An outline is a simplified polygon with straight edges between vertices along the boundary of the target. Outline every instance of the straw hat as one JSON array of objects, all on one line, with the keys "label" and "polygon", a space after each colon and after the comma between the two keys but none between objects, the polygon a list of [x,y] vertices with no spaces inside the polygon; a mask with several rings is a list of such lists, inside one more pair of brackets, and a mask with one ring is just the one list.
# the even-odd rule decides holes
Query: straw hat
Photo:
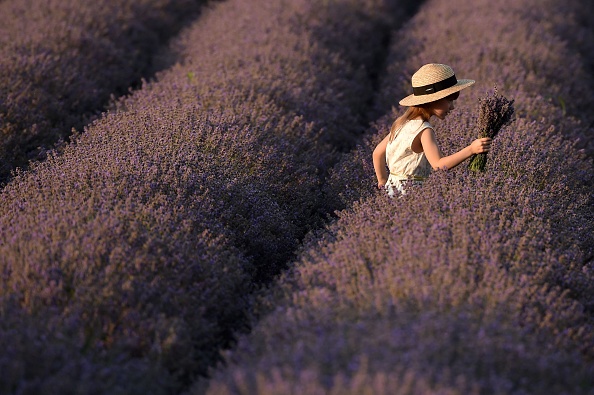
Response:
[{"label": "straw hat", "polygon": [[443,64],[432,63],[422,66],[411,78],[413,93],[400,101],[399,104],[403,106],[414,106],[439,100],[472,85],[476,81],[467,79],[458,80],[452,68]]}]

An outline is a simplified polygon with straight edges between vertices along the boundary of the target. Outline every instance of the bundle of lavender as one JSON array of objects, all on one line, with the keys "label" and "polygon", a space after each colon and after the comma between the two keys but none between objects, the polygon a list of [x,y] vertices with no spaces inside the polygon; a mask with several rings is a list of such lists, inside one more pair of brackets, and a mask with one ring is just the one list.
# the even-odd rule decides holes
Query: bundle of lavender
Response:
[{"label": "bundle of lavender", "polygon": [[[498,94],[496,86],[492,95],[488,94],[479,100],[479,113],[477,122],[477,126],[479,133],[479,138],[489,137],[494,138],[502,127],[511,123],[514,118],[514,109],[513,104],[514,100],[510,100]],[[472,156],[470,160],[469,167],[472,171],[484,171],[487,160],[487,153],[480,153]]]}]

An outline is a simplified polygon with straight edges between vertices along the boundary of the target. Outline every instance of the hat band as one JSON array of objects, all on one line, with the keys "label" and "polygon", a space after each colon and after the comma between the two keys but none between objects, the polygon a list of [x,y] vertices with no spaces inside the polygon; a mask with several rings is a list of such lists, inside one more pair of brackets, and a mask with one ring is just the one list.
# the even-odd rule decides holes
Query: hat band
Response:
[{"label": "hat band", "polygon": [[438,92],[453,86],[457,84],[457,79],[455,74],[450,77],[444,80],[431,84],[419,87],[413,87],[413,93],[415,96],[419,96],[431,94]]}]

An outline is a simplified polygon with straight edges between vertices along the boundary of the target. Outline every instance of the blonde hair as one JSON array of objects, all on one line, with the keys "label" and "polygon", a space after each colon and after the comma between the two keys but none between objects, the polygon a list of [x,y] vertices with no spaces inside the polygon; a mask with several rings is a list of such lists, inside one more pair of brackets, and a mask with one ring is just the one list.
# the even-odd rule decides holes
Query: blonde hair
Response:
[{"label": "blonde hair", "polygon": [[420,117],[424,121],[429,121],[431,114],[428,109],[422,106],[412,106],[408,107],[404,114],[397,118],[392,125],[390,129],[390,135],[389,140],[392,141],[395,137],[396,132],[408,121]]},{"label": "blonde hair", "polygon": [[[408,121],[417,118],[421,118],[424,122],[429,120],[432,115],[430,108],[435,102],[428,102],[420,105],[408,107],[404,114],[397,118],[392,125],[390,129],[390,135],[389,140],[392,141],[395,137],[396,132]],[[446,97],[437,101],[445,99],[452,101],[457,100],[461,92],[454,92]]]}]

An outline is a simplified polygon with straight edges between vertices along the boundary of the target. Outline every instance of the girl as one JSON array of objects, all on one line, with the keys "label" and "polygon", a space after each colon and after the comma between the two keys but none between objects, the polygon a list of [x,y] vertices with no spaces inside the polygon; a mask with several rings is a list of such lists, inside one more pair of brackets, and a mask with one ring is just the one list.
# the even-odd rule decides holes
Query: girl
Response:
[{"label": "girl", "polygon": [[373,163],[378,182],[378,188],[385,188],[389,196],[393,197],[397,191],[404,195],[406,182],[423,181],[429,174],[432,169],[448,169],[456,166],[474,154],[490,151],[491,138],[482,138],[474,140],[470,145],[451,155],[444,157],[437,144],[433,127],[429,120],[433,116],[443,120],[454,107],[454,102],[458,97],[461,90],[475,84],[474,80],[458,80],[450,66],[432,63],[422,66],[411,78],[413,93],[400,101],[400,105],[409,107],[404,114],[395,120],[388,135],[378,144],[373,153]]}]

